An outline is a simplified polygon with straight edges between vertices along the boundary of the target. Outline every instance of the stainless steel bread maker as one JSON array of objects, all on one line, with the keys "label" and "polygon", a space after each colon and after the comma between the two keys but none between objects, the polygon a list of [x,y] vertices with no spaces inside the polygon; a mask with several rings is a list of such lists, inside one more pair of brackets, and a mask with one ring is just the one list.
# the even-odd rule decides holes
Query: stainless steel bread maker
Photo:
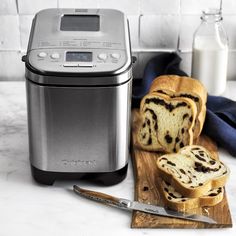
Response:
[{"label": "stainless steel bread maker", "polygon": [[37,182],[50,185],[57,179],[89,179],[93,181],[99,181],[106,185],[116,184],[124,179],[126,175],[129,151],[130,133],[131,89],[132,82],[131,53],[128,22],[122,11],[108,9],[47,9],[39,12],[33,19],[27,53],[22,59],[25,63],[25,71],[27,96],[29,143],[29,151],[32,174]]}]

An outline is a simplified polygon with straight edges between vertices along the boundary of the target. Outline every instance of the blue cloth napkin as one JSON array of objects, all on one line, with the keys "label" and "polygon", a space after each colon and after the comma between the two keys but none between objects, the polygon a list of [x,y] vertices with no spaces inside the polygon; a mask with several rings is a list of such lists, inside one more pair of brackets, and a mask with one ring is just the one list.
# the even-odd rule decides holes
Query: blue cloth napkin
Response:
[{"label": "blue cloth napkin", "polygon": [[[203,128],[203,132],[210,137],[220,146],[224,148],[232,155],[236,157],[236,102],[226,98],[217,96],[208,96],[207,105],[207,110],[205,123]],[[154,79],[158,76],[168,74],[173,74],[181,76],[188,76],[184,71],[180,70],[179,65],[182,59],[175,53],[159,53],[148,62],[145,68],[144,73],[142,80],[138,83],[134,80],[132,103],[132,107],[139,107],[141,99],[144,95],[148,93],[150,85]]]},{"label": "blue cloth napkin", "polygon": [[216,96],[212,96],[208,95],[207,106],[207,110],[206,117],[203,129],[203,132],[210,137],[220,146],[226,149],[231,155],[236,157],[236,102],[231,100],[224,97]]},{"label": "blue cloth napkin", "polygon": [[132,103],[133,108],[134,107],[139,107],[140,102],[143,96],[148,93],[150,85],[155,78],[161,75],[172,74],[172,75],[187,76],[185,72],[180,70],[179,65],[182,59],[175,53],[158,53],[156,56],[151,59],[150,60],[145,67],[143,77],[140,84],[134,80]]}]

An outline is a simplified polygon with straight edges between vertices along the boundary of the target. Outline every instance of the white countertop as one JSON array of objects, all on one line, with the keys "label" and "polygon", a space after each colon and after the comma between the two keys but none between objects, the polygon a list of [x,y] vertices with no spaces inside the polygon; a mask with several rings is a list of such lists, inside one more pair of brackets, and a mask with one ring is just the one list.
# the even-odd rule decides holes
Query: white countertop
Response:
[{"label": "white countertop", "polygon": [[[77,184],[86,188],[104,192],[116,196],[130,199],[134,199],[134,182],[131,163],[130,163],[127,177],[124,181],[117,185],[109,187],[102,187],[94,186],[84,182],[78,181],[57,182],[52,186],[42,186],[33,181],[31,175],[28,154],[27,119],[26,107],[25,82],[0,82],[0,236],[18,235],[31,236],[61,235],[65,236],[74,235],[133,235],[137,236],[142,235],[169,235],[174,232],[176,235],[198,235],[199,233],[209,236],[209,234],[220,235],[235,235],[236,231],[236,158],[229,155],[226,151],[220,150],[220,158],[231,168],[231,175],[226,187],[229,204],[234,225],[232,229],[210,229],[200,230],[192,229],[188,230],[180,229],[130,229],[131,213],[114,208],[109,207],[77,196],[72,192],[72,185]],[[234,82],[228,82],[227,89],[225,96],[236,100],[236,81]]]}]

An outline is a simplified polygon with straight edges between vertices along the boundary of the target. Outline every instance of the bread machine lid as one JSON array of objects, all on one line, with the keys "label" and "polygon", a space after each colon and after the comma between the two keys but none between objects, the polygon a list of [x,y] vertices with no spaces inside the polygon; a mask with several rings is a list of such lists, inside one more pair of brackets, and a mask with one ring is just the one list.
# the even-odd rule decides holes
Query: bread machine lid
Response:
[{"label": "bread machine lid", "polygon": [[114,84],[119,84],[128,80],[127,76],[115,76],[131,70],[131,53],[129,33],[128,22],[124,14],[118,10],[104,9],[45,9],[36,14],[32,24],[30,37],[27,52],[25,59],[27,71],[26,74],[27,78],[35,82],[49,84],[80,84],[84,85],[89,84],[99,85]]}]

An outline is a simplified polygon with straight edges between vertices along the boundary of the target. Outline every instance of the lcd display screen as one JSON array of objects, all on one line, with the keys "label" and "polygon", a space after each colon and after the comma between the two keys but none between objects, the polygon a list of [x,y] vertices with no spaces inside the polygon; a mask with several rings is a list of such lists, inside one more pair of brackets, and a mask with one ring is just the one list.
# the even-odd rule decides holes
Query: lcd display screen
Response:
[{"label": "lcd display screen", "polygon": [[99,31],[100,25],[99,20],[99,16],[97,15],[64,15],[61,19],[60,30],[63,31]]},{"label": "lcd display screen", "polygon": [[72,51],[66,53],[66,61],[71,62],[91,62],[92,60],[92,52],[70,52]]}]

